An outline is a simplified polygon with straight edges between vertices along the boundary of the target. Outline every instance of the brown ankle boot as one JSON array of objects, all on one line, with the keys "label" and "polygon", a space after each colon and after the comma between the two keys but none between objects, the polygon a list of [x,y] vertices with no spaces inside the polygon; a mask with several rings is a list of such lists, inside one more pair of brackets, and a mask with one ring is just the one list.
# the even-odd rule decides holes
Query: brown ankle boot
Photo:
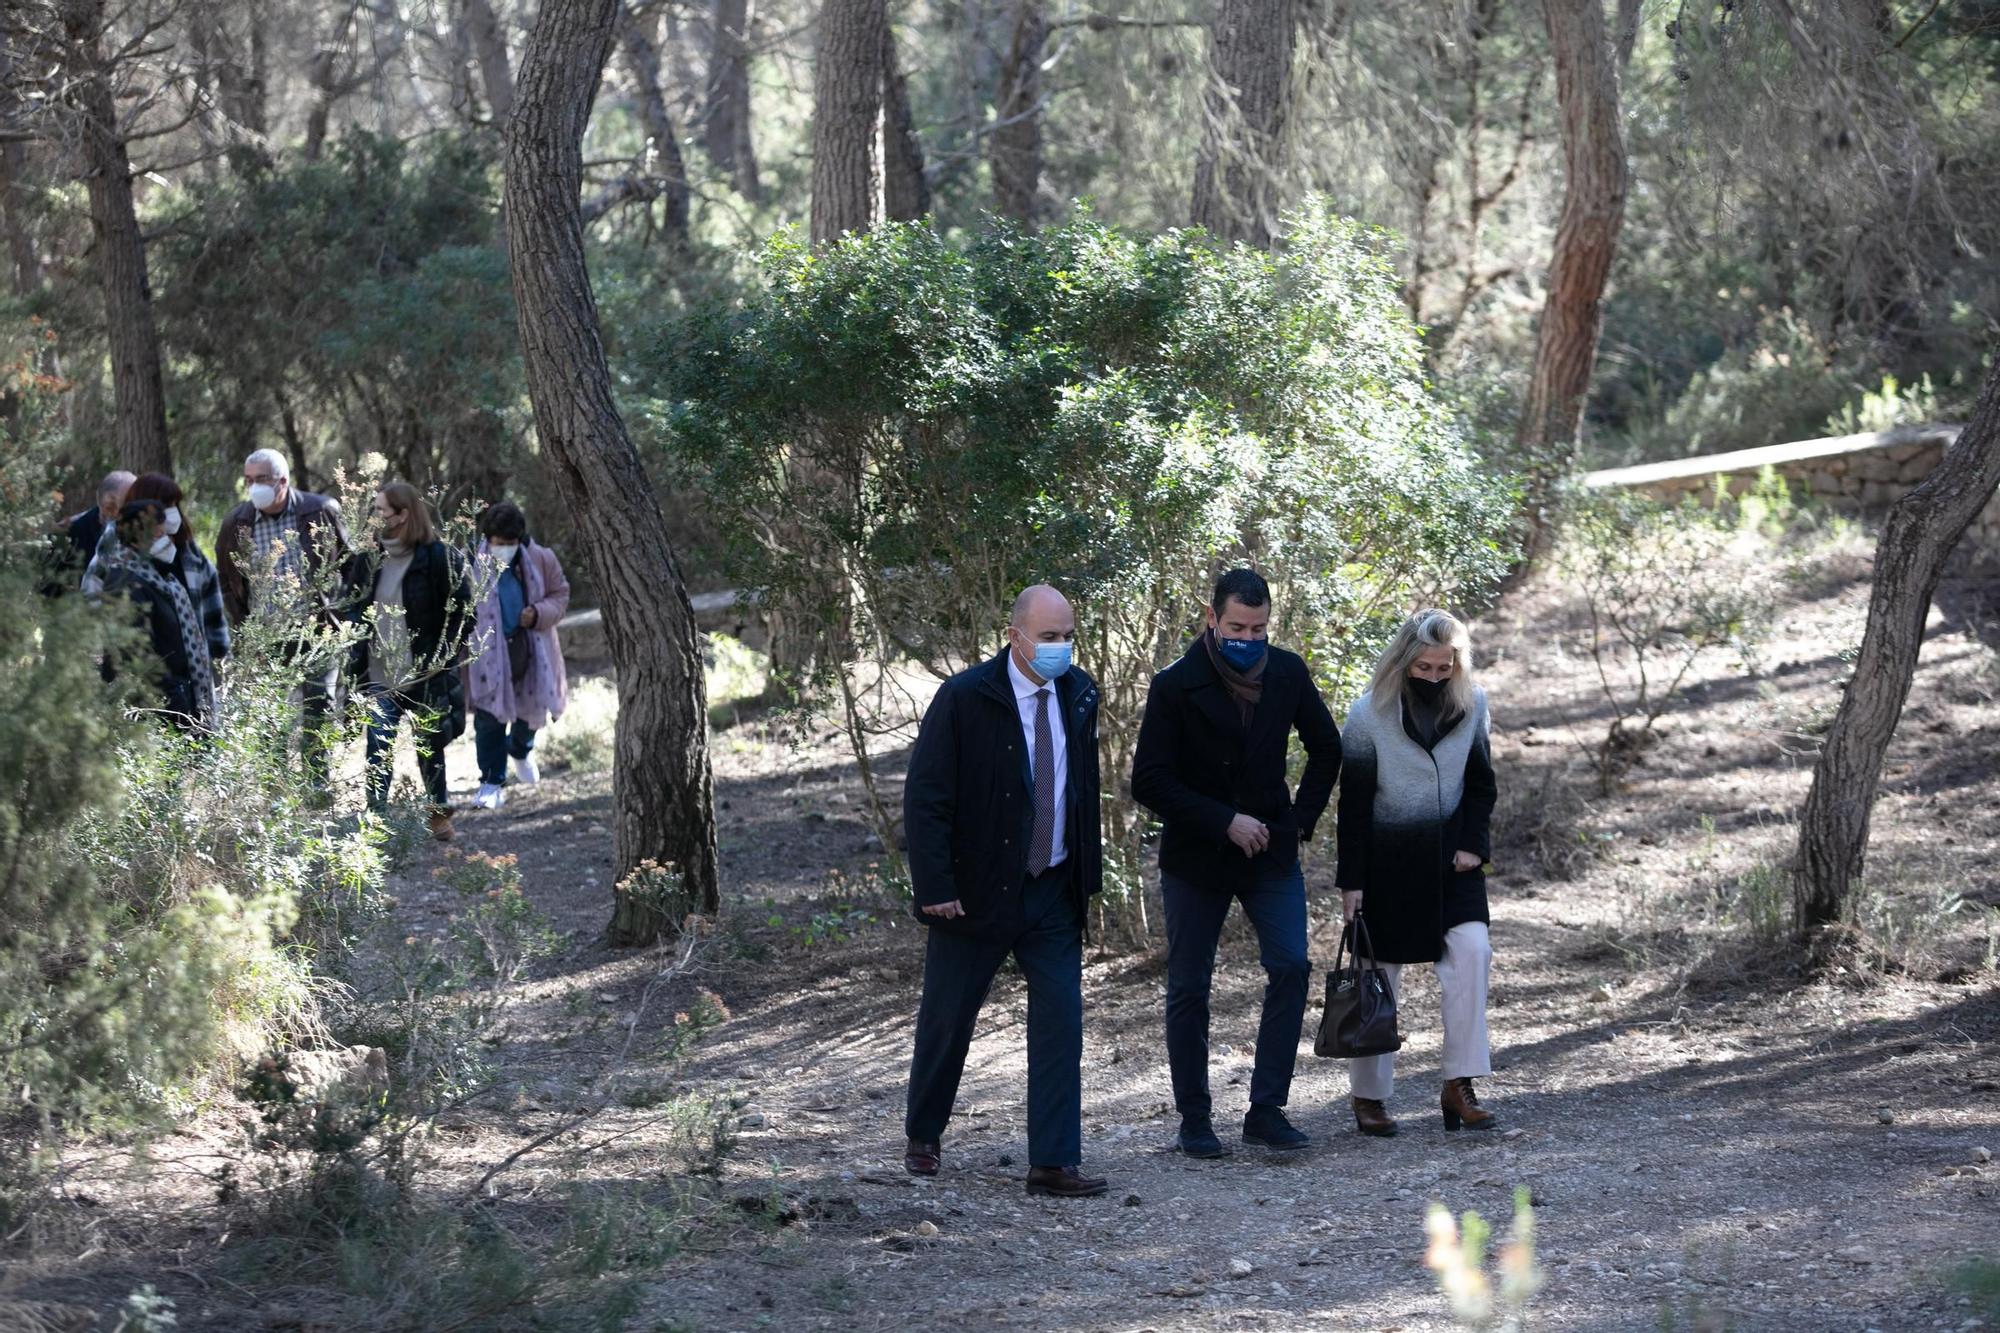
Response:
[{"label": "brown ankle boot", "polygon": [[1446,1080],[1441,1095],[1441,1108],[1446,1131],[1455,1131],[1462,1128],[1477,1130],[1490,1129],[1495,1123],[1495,1117],[1478,1105],[1472,1078]]},{"label": "brown ankle boot", "polygon": [[1384,1103],[1379,1100],[1356,1097],[1351,1099],[1358,1131],[1366,1135],[1381,1137],[1394,1137],[1398,1131],[1398,1123],[1387,1114]]}]

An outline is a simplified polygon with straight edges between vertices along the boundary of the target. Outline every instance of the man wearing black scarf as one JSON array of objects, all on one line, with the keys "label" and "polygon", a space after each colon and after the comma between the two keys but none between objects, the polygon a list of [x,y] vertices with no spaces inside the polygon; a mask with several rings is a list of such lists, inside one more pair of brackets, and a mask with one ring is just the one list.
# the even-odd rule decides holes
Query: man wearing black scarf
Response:
[{"label": "man wearing black scarf", "polygon": [[[1178,661],[1155,676],[1149,691],[1131,778],[1134,798],[1161,819],[1160,866],[1169,948],[1165,1027],[1176,1107],[1181,1116],[1179,1147],[1190,1156],[1212,1158],[1227,1152],[1214,1130],[1207,1071],[1211,980],[1217,943],[1232,900],[1240,901],[1257,934],[1267,980],[1243,1141],[1277,1151],[1302,1149],[1311,1142],[1284,1115],[1307,999],[1306,911],[1299,850],[1327,806],[1342,763],[1338,730],[1302,658],[1267,643],[1272,599],[1266,581],[1251,569],[1224,573],[1215,588],[1206,628]],[[1287,751],[1296,730],[1308,757],[1295,797],[1287,783]]]}]

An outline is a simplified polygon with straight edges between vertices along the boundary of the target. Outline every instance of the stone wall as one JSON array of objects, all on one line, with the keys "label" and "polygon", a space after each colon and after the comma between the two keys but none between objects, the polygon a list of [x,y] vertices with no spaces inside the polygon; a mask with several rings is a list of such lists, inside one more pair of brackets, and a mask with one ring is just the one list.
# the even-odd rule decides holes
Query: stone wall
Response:
[{"label": "stone wall", "polygon": [[[1750,487],[1767,466],[1787,481],[1795,495],[1844,512],[1878,514],[1920,482],[1933,470],[1959,431],[1957,426],[1940,425],[1803,441],[1587,474],[1585,484],[1591,487],[1626,487],[1670,501],[1689,494],[1711,495],[1719,474],[1736,494]],[[2000,564],[2000,495],[1994,496],[1975,520],[1964,540],[1975,559]]]}]

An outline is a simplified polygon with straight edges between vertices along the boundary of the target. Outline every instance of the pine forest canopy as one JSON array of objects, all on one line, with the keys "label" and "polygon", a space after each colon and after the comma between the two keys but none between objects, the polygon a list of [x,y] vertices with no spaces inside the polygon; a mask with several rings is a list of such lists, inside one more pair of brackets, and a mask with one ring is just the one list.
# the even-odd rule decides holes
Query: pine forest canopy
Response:
[{"label": "pine forest canopy", "polygon": [[[871,125],[823,188],[855,193],[843,220],[929,215],[946,236],[980,232],[993,212],[1045,226],[1086,198],[1094,216],[1136,235],[1200,221],[1257,242],[1311,191],[1400,239],[1384,240],[1440,390],[1495,440],[1511,433],[1526,384],[1565,177],[1551,8],[1538,0],[1442,0],[1417,6],[1145,3],[1113,10],[1039,0],[938,4],[630,3],[622,11],[586,142],[582,207],[612,362],[680,309],[743,292],[764,241],[814,218],[815,143],[851,113]],[[46,320],[71,381],[71,478],[84,479],[119,451],[171,449],[182,470],[225,477],[249,442],[289,447],[315,472],[372,451],[421,481],[475,494],[510,476],[548,496],[521,394],[498,216],[500,143],[535,5],[505,0],[451,6],[156,0],[127,8],[43,0],[10,7],[5,21],[0,178],[14,311]],[[1598,456],[1659,456],[1813,434],[1893,376],[1890,415],[1956,416],[1970,404],[1996,291],[2000,12],[1995,6],[1761,0],[1701,7],[1626,1],[1604,7],[1631,181],[1604,310],[1587,433]],[[118,249],[120,200],[103,198],[111,146],[83,132],[97,85],[111,95],[140,250]],[[152,310],[160,390],[149,390],[148,344],[127,327]]]}]

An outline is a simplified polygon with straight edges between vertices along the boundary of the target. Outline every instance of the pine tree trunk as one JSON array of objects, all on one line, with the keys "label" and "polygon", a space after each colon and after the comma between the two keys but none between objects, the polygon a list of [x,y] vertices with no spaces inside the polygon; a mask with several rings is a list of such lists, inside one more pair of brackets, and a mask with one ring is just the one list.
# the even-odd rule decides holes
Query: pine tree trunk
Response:
[{"label": "pine tree trunk", "polygon": [[1602,320],[1602,300],[1621,228],[1628,185],[1628,171],[1620,123],[1618,73],[1601,0],[1544,0],[1544,14],[1555,58],[1566,181],[1526,401],[1516,437],[1526,459],[1526,559],[1539,557],[1547,542],[1550,506],[1557,485],[1575,461]]},{"label": "pine tree trunk", "polygon": [[884,216],[891,220],[910,221],[921,219],[930,212],[931,203],[921,144],[915,132],[913,112],[908,99],[907,80],[899,68],[892,28],[885,22],[883,29],[883,89]]},{"label": "pine tree trunk", "polygon": [[63,0],[62,17],[69,49],[70,97],[77,116],[92,222],[95,255],[103,280],[115,403],[117,453],[121,467],[137,473],[173,471],[167,434],[160,351],[152,305],[144,243],[136,215],[130,164],[112,91],[112,73],[103,57],[104,0]]},{"label": "pine tree trunk", "polygon": [[1931,602],[1951,554],[1968,526],[2000,488],[2000,364],[1988,372],[1973,418],[1927,479],[1890,507],[1877,549],[1866,629],[1854,670],[1821,752],[1801,815],[1794,883],[1795,921],[1801,932],[1842,921],[1848,915],[1854,890],[1862,876],[1872,810],[1883,760],[1910,689]]},{"label": "pine tree trunk", "polygon": [[621,5],[619,39],[628,70],[634,81],[641,119],[650,139],[651,158],[647,170],[663,182],[661,197],[664,205],[663,229],[670,244],[685,248],[690,236],[691,193],[679,140],[662,89],[658,49],[643,24]]},{"label": "pine tree trunk", "polygon": [[515,101],[516,94],[505,30],[490,0],[464,0],[464,21],[479,70],[493,122],[504,125]]},{"label": "pine tree trunk", "polygon": [[761,186],[752,135],[751,93],[749,76],[748,33],[752,10],[749,0],[716,0],[713,13],[713,42],[706,112],[705,144],[713,166],[730,178],[738,193],[752,202],[761,201]]},{"label": "pine tree trunk", "polygon": [[989,140],[988,154],[993,183],[995,212],[1031,227],[1042,167],[1041,113],[1038,105],[1042,96],[1041,65],[1048,30],[1043,0],[1017,0],[1014,26],[995,101],[997,124]]},{"label": "pine tree trunk", "polygon": [[1224,239],[1267,249],[1276,233],[1282,205],[1281,179],[1284,163],[1286,121],[1290,112],[1292,67],[1300,9],[1299,0],[1222,0],[1212,26],[1211,70],[1204,108],[1203,142],[1195,169],[1191,221]]},{"label": "pine tree trunk", "polygon": [[832,242],[848,231],[866,230],[884,216],[884,177],[881,153],[884,63],[889,37],[884,0],[828,0],[822,9],[814,76],[810,236],[815,246]]},{"label": "pine tree trunk", "polygon": [[[581,144],[594,96],[613,41],[621,0],[544,0],[523,56],[508,137],[505,210],[525,369],[538,433],[602,593],[606,627],[619,687],[613,803],[616,878],[621,884],[646,860],[676,865],[702,911],[719,907],[711,772],[706,744],[705,685],[693,612],[654,490],[617,410],[585,262],[580,204]],[[609,932],[614,943],[643,944],[674,928],[637,895],[620,893]]]}]

